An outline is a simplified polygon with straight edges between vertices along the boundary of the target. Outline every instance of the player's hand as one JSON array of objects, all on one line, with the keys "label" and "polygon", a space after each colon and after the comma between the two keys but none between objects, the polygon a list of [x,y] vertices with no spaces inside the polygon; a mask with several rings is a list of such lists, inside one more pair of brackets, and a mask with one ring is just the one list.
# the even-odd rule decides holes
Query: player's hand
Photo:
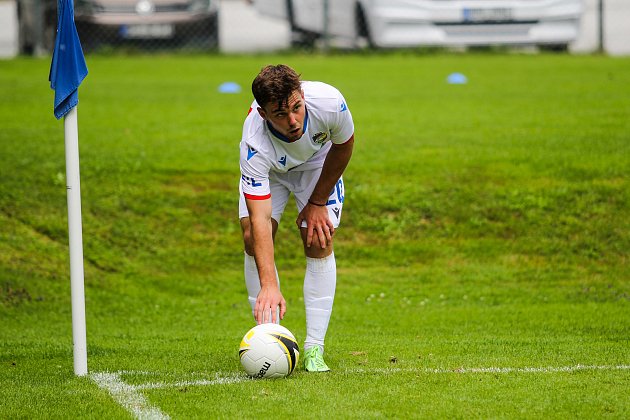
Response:
[{"label": "player's hand", "polygon": [[298,228],[302,228],[302,222],[306,222],[307,235],[306,246],[310,247],[313,241],[314,234],[318,236],[320,247],[324,249],[332,243],[332,237],[334,233],[334,227],[329,217],[327,206],[319,206],[309,203],[308,203],[299,214],[296,221]]},{"label": "player's hand", "polygon": [[278,287],[272,286],[263,286],[257,297],[254,313],[257,324],[267,323],[269,322],[278,323],[278,307],[279,309],[279,315],[280,319],[283,319],[286,312],[286,302]]}]

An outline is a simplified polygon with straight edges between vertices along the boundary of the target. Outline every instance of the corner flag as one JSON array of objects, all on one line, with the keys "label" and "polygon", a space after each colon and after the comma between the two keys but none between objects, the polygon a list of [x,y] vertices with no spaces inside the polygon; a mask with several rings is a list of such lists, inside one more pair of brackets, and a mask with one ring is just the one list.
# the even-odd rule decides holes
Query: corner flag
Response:
[{"label": "corner flag", "polygon": [[73,0],[58,0],[57,33],[49,77],[51,88],[55,90],[54,111],[55,117],[59,119],[64,116],[74,107],[78,104],[78,88],[88,72],[74,20]]},{"label": "corner flag", "polygon": [[77,107],[78,101],[78,88],[87,74],[87,69],[74,20],[73,0],[58,0],[57,33],[49,77],[51,88],[55,90],[54,114],[57,119],[64,117],[68,219],[71,287],[73,345],[74,373],[79,376],[87,375],[87,355],[83,256],[79,162]]}]

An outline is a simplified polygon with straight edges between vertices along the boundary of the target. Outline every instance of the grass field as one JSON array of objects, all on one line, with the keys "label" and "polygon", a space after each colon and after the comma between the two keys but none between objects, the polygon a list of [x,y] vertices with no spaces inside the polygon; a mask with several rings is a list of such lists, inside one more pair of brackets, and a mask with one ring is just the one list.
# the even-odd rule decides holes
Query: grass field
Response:
[{"label": "grass field", "polygon": [[[81,87],[79,109],[89,377],[73,376],[63,126],[52,115],[53,95],[47,84],[49,60],[21,59],[0,62],[0,418],[123,418],[127,417],[216,418],[306,417],[321,418],[423,417],[428,418],[630,418],[630,353],[630,58],[560,55],[424,55],[383,53],[378,55],[197,57],[182,56],[88,57],[89,76]],[[248,85],[262,65],[280,62],[292,65],[308,80],[327,81],[343,91],[356,123],[356,151],[345,176],[346,194],[343,223],[337,233],[338,289],[325,352],[333,372],[315,376],[300,369],[284,381],[248,381],[241,372],[237,351],[241,337],[253,324],[242,277],[242,249],[237,215],[238,145],[242,122],[251,101]],[[289,309],[284,324],[302,341],[305,337],[302,283],[304,263],[290,205],[278,235],[277,263]],[[241,94],[221,95],[216,88],[227,80],[243,85]],[[468,76],[467,85],[448,85],[445,79],[454,71]]]}]

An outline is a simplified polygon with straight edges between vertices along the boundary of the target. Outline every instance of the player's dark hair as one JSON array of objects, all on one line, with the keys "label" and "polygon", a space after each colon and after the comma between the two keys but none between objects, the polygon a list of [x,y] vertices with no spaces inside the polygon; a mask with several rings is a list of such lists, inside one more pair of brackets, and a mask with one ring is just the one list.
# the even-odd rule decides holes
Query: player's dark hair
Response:
[{"label": "player's dark hair", "polygon": [[269,65],[263,68],[252,83],[252,93],[258,104],[263,107],[271,103],[276,103],[281,107],[288,106],[289,99],[294,92],[301,89],[300,75],[295,72],[291,67],[281,64],[277,65]]}]

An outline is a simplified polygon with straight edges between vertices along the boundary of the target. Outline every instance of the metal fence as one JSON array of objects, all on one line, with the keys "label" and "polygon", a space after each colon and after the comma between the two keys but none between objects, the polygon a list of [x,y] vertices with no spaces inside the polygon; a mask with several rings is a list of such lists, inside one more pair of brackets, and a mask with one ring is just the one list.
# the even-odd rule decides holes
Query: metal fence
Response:
[{"label": "metal fence", "polygon": [[[120,50],[135,51],[175,50],[231,52],[277,50],[293,48],[302,51],[367,48],[374,47],[397,48],[408,41],[394,38],[404,32],[413,38],[412,28],[426,23],[417,24],[408,19],[397,26],[395,22],[384,23],[370,14],[369,1],[335,0],[74,0],[76,25],[85,52]],[[547,42],[547,47],[572,47],[573,51],[586,52],[602,49],[613,52],[629,53],[627,40],[630,35],[626,20],[630,19],[630,0],[562,0],[565,4],[579,2],[583,4],[581,19],[576,18],[571,25],[579,27],[577,39],[569,42]],[[511,11],[503,6],[485,9],[462,9],[463,22],[432,22],[434,31],[443,31],[437,38],[452,41],[458,38],[473,45],[489,33],[519,36],[517,31],[527,31],[535,22],[516,22]],[[23,54],[44,54],[52,51],[57,17],[57,0],[4,0],[17,2],[19,27],[19,52]],[[442,0],[434,2],[442,8],[468,3],[459,1]],[[429,5],[430,0],[406,3]],[[434,47],[452,46],[443,41],[442,45],[430,45]],[[430,44],[419,42],[415,46],[425,47]],[[498,38],[496,44],[501,45],[502,40]],[[414,45],[412,40],[407,46]]]},{"label": "metal fence", "polygon": [[[75,22],[84,51],[89,52],[114,49],[147,50],[179,49],[200,50],[213,50],[219,47],[218,0],[75,0]],[[18,12],[20,52],[24,54],[39,54],[52,51],[57,23],[57,0],[18,0]]]}]

